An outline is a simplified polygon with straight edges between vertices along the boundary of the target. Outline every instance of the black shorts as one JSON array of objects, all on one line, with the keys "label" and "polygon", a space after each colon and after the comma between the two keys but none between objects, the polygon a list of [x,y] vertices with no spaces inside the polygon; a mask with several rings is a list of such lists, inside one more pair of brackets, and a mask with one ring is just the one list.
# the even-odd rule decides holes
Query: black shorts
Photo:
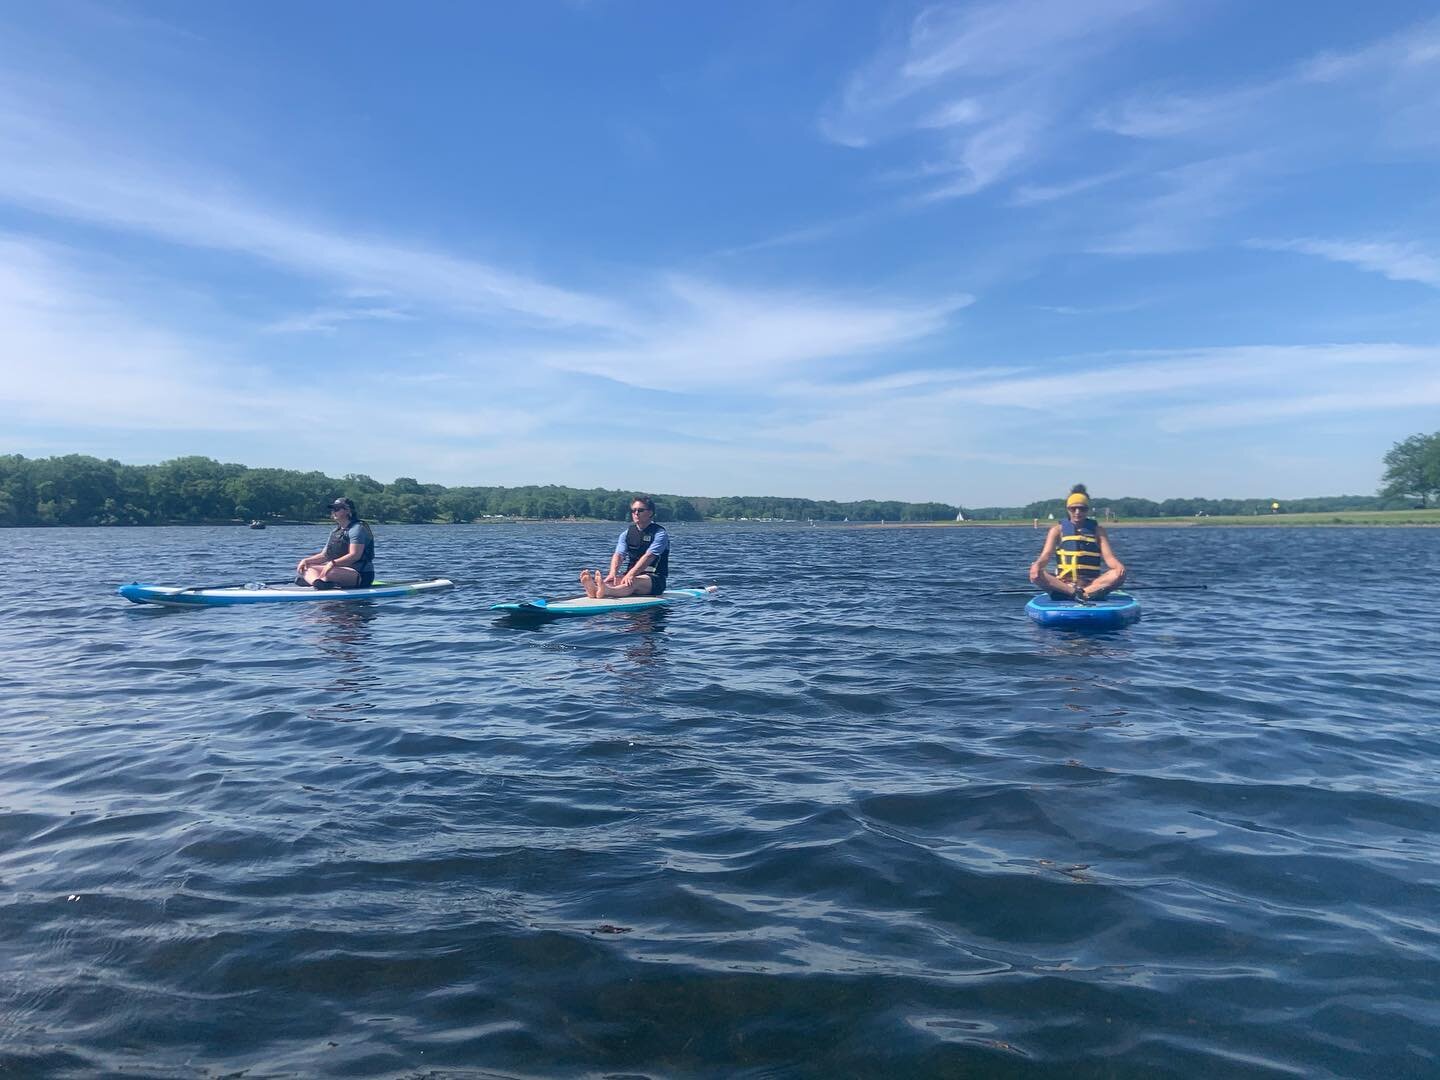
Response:
[{"label": "black shorts", "polygon": [[[1052,600],[1068,600],[1073,598],[1070,594],[1047,590],[1048,594]],[[1087,590],[1092,582],[1097,579],[1099,575],[1091,575],[1080,579],[1080,587]]]},{"label": "black shorts", "polygon": [[659,595],[665,591],[667,579],[653,574],[643,574],[639,576],[649,577],[651,583],[649,593],[644,595]]}]

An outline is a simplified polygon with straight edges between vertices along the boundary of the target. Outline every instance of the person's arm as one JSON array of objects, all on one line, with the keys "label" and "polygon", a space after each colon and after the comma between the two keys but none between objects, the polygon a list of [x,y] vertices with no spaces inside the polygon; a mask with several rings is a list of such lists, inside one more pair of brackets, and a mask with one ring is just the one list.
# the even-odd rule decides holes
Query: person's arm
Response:
[{"label": "person's arm", "polygon": [[325,563],[323,568],[326,572],[335,567],[352,567],[363,557],[364,545],[352,542],[346,554]]},{"label": "person's arm", "polygon": [[615,549],[612,555],[608,573],[604,580],[606,584],[613,585],[618,584],[618,574],[621,557],[626,551],[625,543],[626,537],[626,531],[622,531],[620,535]]},{"label": "person's arm", "polygon": [[1060,525],[1050,525],[1050,531],[1045,534],[1045,546],[1040,549],[1040,554],[1035,557],[1035,561],[1030,564],[1030,580],[1033,581],[1040,576],[1040,571],[1045,569],[1045,564],[1050,561],[1050,556],[1055,554],[1055,548],[1060,542]]},{"label": "person's arm", "polygon": [[619,584],[626,585],[632,584],[636,577],[647,572],[647,568],[653,561],[653,546],[631,567],[627,570]]},{"label": "person's arm", "polygon": [[327,549],[323,549],[309,556],[304,557],[297,563],[296,570],[297,574],[312,566],[317,565],[323,561]]},{"label": "person's arm", "polygon": [[1102,558],[1109,569],[1123,573],[1126,568],[1115,555],[1109,541],[1108,534],[1103,526],[1097,523],[1096,529],[1098,541]]}]

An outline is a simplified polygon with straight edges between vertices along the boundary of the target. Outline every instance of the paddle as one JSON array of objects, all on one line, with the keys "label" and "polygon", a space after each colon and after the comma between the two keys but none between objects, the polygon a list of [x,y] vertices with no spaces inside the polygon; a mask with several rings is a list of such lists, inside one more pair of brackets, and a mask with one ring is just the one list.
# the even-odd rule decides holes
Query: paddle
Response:
[{"label": "paddle", "polygon": [[[1209,586],[1205,584],[1187,584],[1173,585],[1159,584],[1155,585],[1145,584],[1132,584],[1126,583],[1105,596],[1112,595],[1114,591],[1125,592],[1135,589],[1144,589],[1170,591],[1189,591],[1208,590]],[[991,595],[1040,595],[1045,590],[1029,589],[1016,589],[994,590]],[[1104,595],[1097,599],[1105,599]]]},{"label": "paddle", "polygon": [[[186,592],[228,588],[244,588],[248,583],[223,583],[217,584],[190,586],[176,591],[181,593]],[[290,578],[257,583],[265,586],[294,584],[293,574]]]}]

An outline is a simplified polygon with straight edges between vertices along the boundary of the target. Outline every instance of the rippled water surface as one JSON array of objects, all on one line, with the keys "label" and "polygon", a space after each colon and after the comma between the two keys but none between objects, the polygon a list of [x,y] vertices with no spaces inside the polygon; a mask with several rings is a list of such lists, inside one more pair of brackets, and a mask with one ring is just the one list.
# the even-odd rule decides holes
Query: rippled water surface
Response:
[{"label": "rippled water surface", "polygon": [[378,527],[381,577],[452,576],[453,592],[388,602],[175,611],[130,605],[112,591],[127,580],[180,584],[275,578],[323,542],[325,528],[0,531],[10,581],[0,611],[0,1072],[20,1076],[1213,1076],[1440,1077],[1440,620],[1436,617],[1435,530],[1119,529],[1114,540],[1135,581],[1210,583],[1209,591],[1140,590],[1145,618],[1125,631],[1086,637],[1032,627],[1014,594],[1042,536],[1028,528],[919,529],[675,526],[672,585],[719,584],[719,598],[652,612],[513,626],[485,609],[494,600],[571,595],[579,568],[603,562],[617,526]]}]

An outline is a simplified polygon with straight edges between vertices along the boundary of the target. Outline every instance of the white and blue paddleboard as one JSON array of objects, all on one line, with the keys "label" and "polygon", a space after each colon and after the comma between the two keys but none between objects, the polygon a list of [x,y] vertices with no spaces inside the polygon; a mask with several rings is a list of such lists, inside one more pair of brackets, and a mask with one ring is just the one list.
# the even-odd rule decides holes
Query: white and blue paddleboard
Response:
[{"label": "white and blue paddleboard", "polygon": [[1056,599],[1044,594],[1033,597],[1026,603],[1026,613],[1037,625],[1077,630],[1098,630],[1122,627],[1138,620],[1142,616],[1139,601],[1130,594],[1114,590],[1096,601],[1078,601],[1071,599]]},{"label": "white and blue paddleboard", "polygon": [[618,611],[635,611],[669,606],[676,601],[705,598],[718,592],[717,585],[703,588],[683,589],[667,589],[662,594],[603,598],[578,597],[560,600],[541,599],[492,605],[491,610],[513,615],[540,617],[571,617],[586,616]]},{"label": "white and blue paddleboard", "polygon": [[454,583],[448,579],[439,578],[422,581],[408,582],[375,582],[368,587],[322,590],[291,584],[236,585],[209,587],[173,587],[136,583],[120,586],[117,590],[118,594],[133,602],[182,607],[243,605],[260,603],[369,600],[407,596],[451,588]]}]

